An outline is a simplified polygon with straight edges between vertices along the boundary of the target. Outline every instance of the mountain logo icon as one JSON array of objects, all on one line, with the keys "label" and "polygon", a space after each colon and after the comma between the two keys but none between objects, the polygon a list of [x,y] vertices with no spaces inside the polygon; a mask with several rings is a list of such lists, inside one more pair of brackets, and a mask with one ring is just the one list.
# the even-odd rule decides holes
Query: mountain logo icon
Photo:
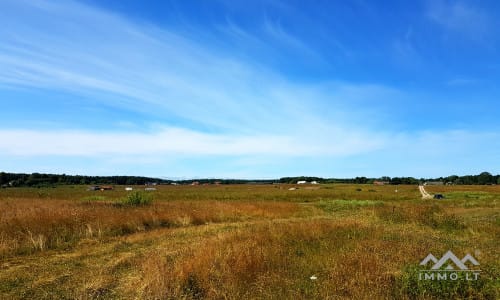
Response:
[{"label": "mountain logo icon", "polygon": [[434,263],[430,270],[439,270],[443,268],[446,270],[455,270],[456,267],[460,270],[469,270],[466,264],[467,262],[475,266],[479,265],[478,261],[473,257],[469,254],[460,260],[453,252],[448,251],[438,260],[434,255],[430,254],[421,261],[419,265],[425,266],[431,261]]}]

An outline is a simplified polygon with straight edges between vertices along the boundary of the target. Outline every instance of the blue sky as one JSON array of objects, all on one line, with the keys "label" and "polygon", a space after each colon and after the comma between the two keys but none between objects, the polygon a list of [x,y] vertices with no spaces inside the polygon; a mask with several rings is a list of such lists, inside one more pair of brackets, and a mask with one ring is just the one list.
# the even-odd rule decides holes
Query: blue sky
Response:
[{"label": "blue sky", "polygon": [[404,176],[427,177],[474,174],[484,171],[500,174],[500,1],[287,1],[269,0],[245,1],[151,1],[111,0],[51,1],[5,0],[0,2],[0,170],[11,172],[41,172],[98,175],[137,175],[182,178],[201,177],[248,178],[270,178],[305,175],[329,177],[380,176]]}]

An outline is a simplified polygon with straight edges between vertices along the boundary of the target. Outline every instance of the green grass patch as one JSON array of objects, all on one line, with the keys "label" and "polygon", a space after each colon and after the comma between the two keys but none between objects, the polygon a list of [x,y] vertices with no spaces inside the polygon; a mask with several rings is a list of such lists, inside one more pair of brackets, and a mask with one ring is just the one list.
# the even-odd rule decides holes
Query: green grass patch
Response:
[{"label": "green grass patch", "polygon": [[422,224],[429,226],[433,228],[448,231],[459,230],[464,229],[467,227],[464,221],[459,217],[455,215],[451,214],[434,214],[428,218],[423,218],[421,221]]},{"label": "green grass patch", "polygon": [[449,192],[444,194],[446,198],[444,199],[457,200],[463,200],[472,201],[476,200],[483,201],[500,200],[500,196],[499,194],[481,191],[471,191],[469,192],[458,191],[454,192]]},{"label": "green grass patch", "polygon": [[[455,272],[458,276],[456,280],[447,279],[438,281],[436,276],[434,280],[423,280],[424,276],[419,273],[425,269],[420,266],[414,265],[410,265],[403,270],[400,276],[396,278],[393,297],[398,298],[421,299],[423,298],[428,299],[497,299],[498,284],[498,280],[490,277],[491,270],[486,270],[489,272],[482,272],[477,280],[468,280],[465,272]],[[469,273],[469,279],[475,278]]]},{"label": "green grass patch", "polygon": [[101,201],[105,201],[109,199],[105,196],[101,196],[93,195],[91,196],[87,196],[82,198],[81,200],[84,202],[90,202]]},{"label": "green grass patch", "polygon": [[147,194],[137,191],[129,194],[124,198],[120,201],[120,204],[131,206],[145,206],[151,204],[153,200],[153,198],[151,194]]},{"label": "green grass patch", "polygon": [[462,218],[453,214],[449,214],[440,207],[436,205],[434,205],[427,207],[420,207],[414,208],[393,206],[392,208],[388,208],[384,207],[376,211],[379,218],[390,223],[415,223],[431,227],[431,228],[446,231],[461,230],[466,228],[467,226]]}]

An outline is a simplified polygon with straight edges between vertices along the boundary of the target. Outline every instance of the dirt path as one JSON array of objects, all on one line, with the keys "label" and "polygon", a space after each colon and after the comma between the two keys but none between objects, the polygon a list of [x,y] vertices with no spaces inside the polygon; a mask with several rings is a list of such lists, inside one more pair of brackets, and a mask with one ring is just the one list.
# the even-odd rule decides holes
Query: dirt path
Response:
[{"label": "dirt path", "polygon": [[422,199],[430,199],[434,197],[426,191],[425,190],[423,185],[419,185],[419,190],[422,195]]}]

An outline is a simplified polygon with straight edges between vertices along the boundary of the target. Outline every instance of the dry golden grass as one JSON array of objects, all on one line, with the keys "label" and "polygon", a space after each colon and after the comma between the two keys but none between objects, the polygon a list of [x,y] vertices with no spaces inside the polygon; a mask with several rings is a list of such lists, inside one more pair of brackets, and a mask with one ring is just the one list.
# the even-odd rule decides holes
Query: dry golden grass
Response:
[{"label": "dry golden grass", "polygon": [[188,202],[174,201],[156,202],[149,206],[141,207],[123,207],[111,202],[101,202],[97,201],[83,202],[60,200],[22,199],[0,201],[0,256],[15,253],[30,253],[34,251],[66,247],[70,247],[83,238],[94,238],[101,239],[106,237],[123,235],[159,227],[173,227],[225,222],[233,222],[259,218],[268,218],[287,217],[297,212],[298,208],[296,204],[283,202],[231,202],[209,201]]},{"label": "dry golden grass", "polygon": [[[500,230],[498,200],[500,192],[496,187],[435,187],[448,197],[444,200],[422,200],[415,186],[388,186],[352,185],[327,185],[315,190],[301,187],[296,191],[288,191],[289,186],[240,186],[161,187],[154,194],[154,203],[148,206],[125,206],[114,204],[127,194],[121,190],[106,192],[87,192],[78,187],[47,189],[6,189],[0,191],[0,299],[323,299],[440,299],[447,298],[494,299],[499,297],[499,244]],[[461,257],[469,252],[481,262],[482,281],[446,286],[422,285],[415,281],[415,267],[429,252],[439,256],[450,249]]]},{"label": "dry golden grass", "polygon": [[[335,299],[339,298],[356,299],[378,299],[411,298],[401,286],[400,278],[405,269],[400,266],[416,264],[430,252],[444,254],[457,240],[466,248],[461,251],[474,253],[475,247],[464,238],[450,238],[446,231],[436,230],[425,225],[424,217],[430,215],[427,208],[408,212],[409,218],[404,219],[398,224],[387,226],[378,223],[378,212],[340,219],[333,222],[329,219],[315,220],[297,220],[285,222],[271,222],[240,228],[216,236],[193,248],[184,248],[181,253],[168,252],[148,257],[141,265],[143,272],[141,297],[152,299],[177,299],[181,298],[196,299],[204,298],[211,299]],[[483,263],[498,264],[496,252],[489,252],[480,257]],[[492,299],[494,292],[471,292],[470,297]],[[496,250],[492,239],[482,245],[483,249]],[[319,279],[310,280],[313,275]]]}]

